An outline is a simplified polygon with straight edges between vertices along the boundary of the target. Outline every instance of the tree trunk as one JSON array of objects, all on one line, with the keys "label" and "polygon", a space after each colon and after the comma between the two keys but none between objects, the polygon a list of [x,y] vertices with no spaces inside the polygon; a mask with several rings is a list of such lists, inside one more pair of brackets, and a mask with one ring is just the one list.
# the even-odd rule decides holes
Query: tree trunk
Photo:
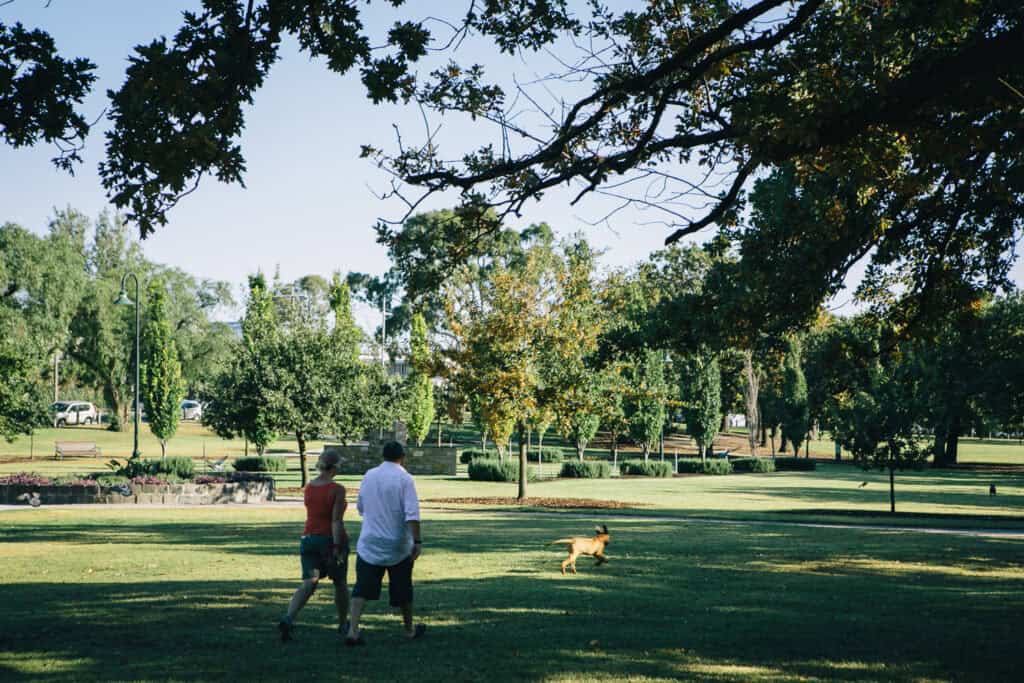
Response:
[{"label": "tree trunk", "polygon": [[443,422],[441,417],[439,415],[438,419],[437,434],[437,447],[440,448],[442,447],[442,432]]},{"label": "tree trunk", "polygon": [[934,426],[934,437],[932,449],[932,455],[933,457],[932,466],[936,468],[942,466],[942,462],[945,456],[945,430],[944,426]]},{"label": "tree trunk", "polygon": [[[760,424],[760,447],[768,447],[768,429],[766,425],[762,421]],[[760,413],[759,415],[759,421],[760,419]]]},{"label": "tree trunk", "polygon": [[161,448],[161,458],[164,459],[166,458],[166,449],[167,441],[163,439],[160,439],[159,441]]},{"label": "tree trunk", "polygon": [[946,439],[946,447],[943,462],[943,466],[956,465],[958,458],[958,443],[961,430],[961,421],[959,413],[953,417]]},{"label": "tree trunk", "polygon": [[650,447],[649,449],[649,444],[645,442],[642,445],[642,451],[645,464],[648,460],[649,454]]},{"label": "tree trunk", "polygon": [[702,463],[706,462],[707,452],[705,445],[702,442],[698,443],[698,448],[700,455]]},{"label": "tree trunk", "polygon": [[752,353],[748,351],[744,355],[744,383],[743,388],[748,436],[748,442],[752,456],[758,457],[758,442],[760,419],[758,407],[759,389],[759,383],[756,372],[753,366]]},{"label": "tree trunk", "polygon": [[664,458],[664,430],[662,430],[659,439],[659,455],[661,460],[665,459]]},{"label": "tree trunk", "polygon": [[773,458],[776,457],[775,441],[776,431],[776,427],[773,426],[770,431],[770,439],[771,455]]},{"label": "tree trunk", "polygon": [[543,449],[542,445],[544,432],[539,430],[538,435],[538,445],[537,449],[538,457],[538,475],[542,476],[543,472],[542,471]]},{"label": "tree trunk", "polygon": [[525,438],[525,423],[520,421],[518,430],[519,440],[519,461],[518,492],[517,499],[521,501],[525,500],[527,492],[528,467],[527,462],[527,448]]},{"label": "tree trunk", "polygon": [[576,450],[579,462],[583,462],[586,446],[586,442],[581,442],[578,438],[575,443]]},{"label": "tree trunk", "polygon": [[895,460],[890,449],[889,466],[890,494],[890,512],[895,514],[895,499],[894,482]]},{"label": "tree trunk", "polygon": [[720,420],[719,433],[728,433],[729,429],[727,415],[723,413]]},{"label": "tree trunk", "polygon": [[300,486],[304,488],[306,486],[308,477],[307,473],[306,452],[306,443],[303,431],[296,431],[296,438],[298,446],[300,458],[301,483]]},{"label": "tree trunk", "polygon": [[[786,453],[788,445],[788,438],[784,432],[781,437],[780,445],[779,449],[779,453]],[[798,456],[800,454],[796,453],[794,455]]]},{"label": "tree trunk", "polygon": [[482,450],[485,454],[486,452],[487,436],[487,432],[486,428],[481,431],[481,437]]}]

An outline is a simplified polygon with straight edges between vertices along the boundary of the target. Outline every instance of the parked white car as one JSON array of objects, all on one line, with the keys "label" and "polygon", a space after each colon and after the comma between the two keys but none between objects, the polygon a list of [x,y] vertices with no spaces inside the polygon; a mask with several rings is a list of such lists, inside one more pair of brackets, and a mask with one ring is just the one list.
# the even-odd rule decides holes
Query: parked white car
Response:
[{"label": "parked white car", "polygon": [[198,401],[186,399],[182,401],[181,405],[182,417],[183,420],[201,420],[203,412],[202,404]]},{"label": "parked white car", "polygon": [[56,427],[63,427],[69,425],[90,425],[99,422],[99,412],[91,402],[73,401],[58,401],[50,405],[51,416]]}]

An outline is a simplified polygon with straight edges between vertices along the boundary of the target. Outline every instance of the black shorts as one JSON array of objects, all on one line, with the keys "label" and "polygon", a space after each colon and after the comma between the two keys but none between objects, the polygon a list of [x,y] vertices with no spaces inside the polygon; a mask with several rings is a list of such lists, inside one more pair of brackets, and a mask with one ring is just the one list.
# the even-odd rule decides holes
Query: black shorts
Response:
[{"label": "black shorts", "polygon": [[377,600],[380,596],[383,576],[386,570],[389,580],[389,605],[399,607],[412,603],[413,595],[412,575],[413,563],[411,556],[396,565],[386,567],[371,564],[365,561],[357,553],[356,566],[356,582],[351,596],[371,600]]},{"label": "black shorts", "polygon": [[344,584],[346,580],[349,549],[347,542],[340,548],[336,560],[332,556],[331,548],[332,538],[328,536],[316,535],[308,535],[302,537],[300,541],[300,557],[303,580],[324,578],[329,577],[336,583]]}]

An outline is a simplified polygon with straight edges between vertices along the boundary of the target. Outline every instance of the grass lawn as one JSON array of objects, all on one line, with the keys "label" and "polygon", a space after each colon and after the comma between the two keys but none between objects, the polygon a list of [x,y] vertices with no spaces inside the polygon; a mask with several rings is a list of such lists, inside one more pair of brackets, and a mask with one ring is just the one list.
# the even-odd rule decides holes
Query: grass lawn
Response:
[{"label": "grass lawn", "polygon": [[298,580],[297,542],[303,514],[298,507],[125,510],[85,506],[72,509],[29,509],[0,513],[0,679],[36,681],[95,680],[290,680],[310,679],[452,681],[680,680],[1019,680],[1024,654],[1017,642],[1024,626],[1024,541],[1016,539],[772,526],[726,525],[638,520],[611,524],[610,564],[598,568],[581,559],[579,576],[559,576],[560,550],[544,546],[547,540],[588,532],[590,519],[424,510],[425,555],[416,568],[418,612],[430,627],[424,641],[401,642],[398,617],[379,602],[368,609],[365,649],[344,648],[338,637],[329,588],[314,597],[301,616],[296,642],[279,644],[274,626]]},{"label": "grass lawn", "polygon": [[[133,432],[130,426],[123,432],[111,432],[103,425],[37,429],[33,437],[19,437],[12,444],[0,438],[0,458],[27,458],[34,453],[35,458],[53,458],[55,441],[83,441],[96,443],[106,458],[123,458],[131,455],[133,446]],[[168,455],[201,458],[204,454],[213,461],[227,455],[234,457],[244,455],[246,442],[242,439],[224,440],[196,422],[181,422],[176,435],[168,444]],[[147,423],[142,423],[139,434],[139,445],[143,458],[159,458],[161,451],[159,443],[150,431]],[[268,446],[268,454],[297,452],[296,439],[285,436]],[[320,451],[323,441],[311,441],[307,443],[307,450]],[[250,444],[249,455],[255,455],[255,450]]]},{"label": "grass lawn", "polygon": [[[986,528],[1024,528],[1024,473],[999,473],[935,470],[899,472],[896,478],[897,515],[889,514],[888,474],[878,471],[864,471],[851,464],[820,463],[816,472],[786,472],[716,476],[694,475],[663,479],[626,477],[599,480],[555,479],[529,483],[529,497],[590,499],[631,504],[625,512],[632,515],[727,518],[732,519],[842,522],[859,524]],[[513,483],[473,482],[465,477],[465,467],[460,465],[460,476],[417,476],[417,487],[422,499],[514,498],[518,487]],[[59,461],[49,460],[0,462],[0,475],[32,470],[49,477],[106,470],[102,459],[71,458]],[[293,494],[300,481],[298,457],[289,457],[287,472],[274,474],[279,486],[294,487],[288,492]],[[341,476],[338,481],[357,488],[361,476]],[[987,488],[995,482],[999,495],[990,496]],[[558,466],[544,466],[549,473]],[[197,472],[205,467],[198,462]]]}]

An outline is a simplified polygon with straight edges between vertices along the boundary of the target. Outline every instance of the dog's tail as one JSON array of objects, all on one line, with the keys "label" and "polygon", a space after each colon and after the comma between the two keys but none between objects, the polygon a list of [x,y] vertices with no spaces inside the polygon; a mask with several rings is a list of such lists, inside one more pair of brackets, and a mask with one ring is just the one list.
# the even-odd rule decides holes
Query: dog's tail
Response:
[{"label": "dog's tail", "polygon": [[570,544],[574,543],[576,539],[570,538],[566,538],[564,539],[559,539],[551,542],[547,545],[566,544]]}]

